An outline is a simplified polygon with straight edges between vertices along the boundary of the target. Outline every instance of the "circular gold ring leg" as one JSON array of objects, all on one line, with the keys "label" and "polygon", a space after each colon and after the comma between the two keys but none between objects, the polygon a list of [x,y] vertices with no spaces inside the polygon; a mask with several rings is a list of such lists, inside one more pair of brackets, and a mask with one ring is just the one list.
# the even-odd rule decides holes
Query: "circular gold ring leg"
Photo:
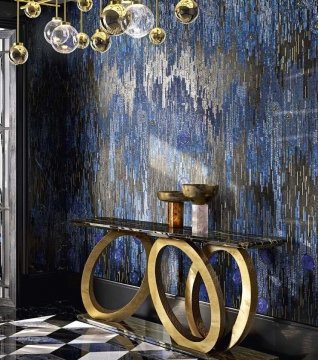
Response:
[{"label": "circular gold ring leg", "polygon": [[[228,253],[234,258],[238,265],[241,274],[242,284],[242,296],[241,303],[237,317],[226,343],[220,346],[224,349],[229,349],[244,339],[249,330],[256,312],[258,291],[256,273],[251,259],[248,253],[245,249],[239,249],[208,245],[203,250],[207,257],[209,257],[215,252],[220,251],[224,251]],[[192,333],[196,336],[204,337],[207,332],[200,314],[198,295],[199,288],[197,284],[199,276],[197,269],[192,267],[190,270],[186,285],[186,293],[185,295],[186,307],[194,309],[191,311],[187,311],[187,319]]]},{"label": "circular gold ring leg", "polygon": [[[170,336],[174,339],[176,343],[182,346],[206,353],[212,350],[223,330],[224,320],[224,304],[221,290],[218,284],[215,274],[204,253],[194,245],[185,241],[172,239],[157,239],[153,246],[149,256],[148,269],[148,273],[150,293],[157,313],[163,325]],[[162,281],[161,270],[161,261],[163,250],[167,246],[172,246],[176,247],[185,253],[193,261],[193,269],[200,274],[209,294],[211,312],[212,314],[210,328],[207,333],[205,338],[199,337],[195,337],[189,330],[184,328],[173,313],[166,297]],[[186,312],[189,310],[186,307]]]},{"label": "circular gold ring leg", "polygon": [[92,318],[110,321],[121,321],[132,315],[145,300],[149,294],[148,277],[147,271],[145,274],[144,278],[138,291],[128,304],[121,308],[116,310],[109,310],[102,307],[96,300],[93,290],[93,276],[95,267],[99,257],[107,246],[115,239],[122,236],[132,236],[138,238],[142,243],[144,247],[148,261],[150,251],[152,244],[151,240],[147,235],[141,234],[136,234],[135,232],[121,231],[112,231],[99,241],[93,249],[88,258],[83,271],[81,285],[81,293],[84,306],[87,312]]}]

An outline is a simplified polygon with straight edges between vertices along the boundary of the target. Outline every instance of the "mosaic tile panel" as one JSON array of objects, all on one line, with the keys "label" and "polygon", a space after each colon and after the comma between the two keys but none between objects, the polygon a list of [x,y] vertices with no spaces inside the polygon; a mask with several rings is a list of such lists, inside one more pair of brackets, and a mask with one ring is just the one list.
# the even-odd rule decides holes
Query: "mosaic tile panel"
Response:
[{"label": "mosaic tile panel", "polygon": [[[314,0],[225,0],[221,1],[203,0],[199,3],[201,11],[198,21],[187,27],[178,24],[173,15],[173,2],[160,1],[161,23],[168,33],[167,41],[160,47],[154,47],[147,39],[135,40],[125,37],[114,38],[111,50],[105,55],[95,54],[92,50],[78,51],[67,57],[53,53],[40,34],[51,14],[44,14],[29,27],[28,108],[30,147],[29,172],[30,194],[30,271],[66,270],[81,271],[86,251],[84,230],[72,227],[65,221],[75,218],[106,216],[165,223],[166,207],[155,198],[158,190],[180,189],[182,182],[219,184],[219,194],[211,206],[212,228],[268,236],[287,236],[289,245],[274,250],[264,249],[252,253],[258,272],[259,292],[258,313],[318,326],[317,227],[318,151],[317,96],[318,85],[317,66],[317,52],[318,36],[310,30],[318,11]],[[110,247],[97,270],[98,275],[119,281],[139,285],[144,271],[144,263],[140,266],[141,247],[139,243],[122,239]],[[163,266],[167,291],[182,295],[184,279],[189,266],[187,258],[173,249],[167,249]],[[223,277],[227,305],[237,306],[239,300],[240,278],[236,264],[221,254],[210,259]],[[97,9],[83,17],[85,31],[92,34],[97,24]],[[88,231],[89,249],[104,234],[99,231]],[[72,21],[77,27],[79,15],[73,3],[70,7]],[[191,210],[188,203],[185,208],[185,223],[190,226]],[[225,269],[221,264],[225,262],[231,265]],[[126,258],[128,265],[121,265]],[[202,299],[206,299],[202,288]]]}]

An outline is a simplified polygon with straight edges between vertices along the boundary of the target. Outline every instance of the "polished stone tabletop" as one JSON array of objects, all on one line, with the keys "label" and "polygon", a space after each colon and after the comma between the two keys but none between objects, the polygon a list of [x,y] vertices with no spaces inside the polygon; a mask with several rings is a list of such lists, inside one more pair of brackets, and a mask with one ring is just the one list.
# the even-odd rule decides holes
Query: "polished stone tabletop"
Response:
[{"label": "polished stone tabletop", "polygon": [[268,248],[282,245],[287,242],[285,238],[275,237],[265,237],[254,235],[248,235],[229,232],[211,231],[207,234],[192,233],[192,227],[184,227],[180,229],[171,228],[166,224],[141,221],[118,219],[120,218],[108,218],[98,218],[78,219],[72,220],[73,224],[80,226],[106,229],[111,230],[135,232],[146,234],[152,237],[159,238],[172,238],[186,240],[203,243],[204,245],[208,244],[221,246],[225,246],[237,248]]}]

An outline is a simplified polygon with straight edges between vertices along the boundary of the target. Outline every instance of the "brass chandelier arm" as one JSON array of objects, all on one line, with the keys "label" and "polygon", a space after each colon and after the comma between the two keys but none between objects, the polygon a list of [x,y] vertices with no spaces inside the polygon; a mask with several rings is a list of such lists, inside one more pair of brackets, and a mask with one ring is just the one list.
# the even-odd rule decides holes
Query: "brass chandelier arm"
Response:
[{"label": "brass chandelier arm", "polygon": [[17,0],[17,29],[16,38],[16,42],[19,43],[20,27],[20,18],[19,9],[20,5],[18,4],[20,4],[20,0]]},{"label": "brass chandelier arm", "polygon": [[[55,7],[60,7],[60,6],[58,3],[57,5],[53,3],[50,2],[53,0],[40,0],[42,1],[37,1],[38,4],[42,6]],[[26,4],[30,2],[26,0],[19,0],[20,1],[18,2],[20,3],[24,3]],[[21,10],[25,9],[25,5],[24,5],[20,7]],[[18,1],[18,0],[13,0],[16,2]]]},{"label": "brass chandelier arm", "polygon": [[84,12],[80,11],[80,33],[84,32],[83,31],[83,13]]},{"label": "brass chandelier arm", "polygon": [[156,28],[158,28],[159,20],[159,8],[158,4],[159,0],[156,0]]},{"label": "brass chandelier arm", "polygon": [[100,0],[100,18],[102,16],[103,8],[103,0]]}]

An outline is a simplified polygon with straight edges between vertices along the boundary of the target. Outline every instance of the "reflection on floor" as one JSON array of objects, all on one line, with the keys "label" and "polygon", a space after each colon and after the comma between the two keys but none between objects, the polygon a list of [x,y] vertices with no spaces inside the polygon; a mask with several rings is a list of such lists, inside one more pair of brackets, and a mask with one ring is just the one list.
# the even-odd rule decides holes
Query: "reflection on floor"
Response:
[{"label": "reflection on floor", "polygon": [[56,360],[60,359],[73,360],[81,359],[90,360],[115,360],[120,359],[124,360],[153,359],[191,359],[183,354],[167,350],[163,348],[97,328],[92,325],[81,322],[67,316],[59,315],[50,315],[15,321],[5,321],[0,324],[0,358],[11,359],[25,359]]}]

